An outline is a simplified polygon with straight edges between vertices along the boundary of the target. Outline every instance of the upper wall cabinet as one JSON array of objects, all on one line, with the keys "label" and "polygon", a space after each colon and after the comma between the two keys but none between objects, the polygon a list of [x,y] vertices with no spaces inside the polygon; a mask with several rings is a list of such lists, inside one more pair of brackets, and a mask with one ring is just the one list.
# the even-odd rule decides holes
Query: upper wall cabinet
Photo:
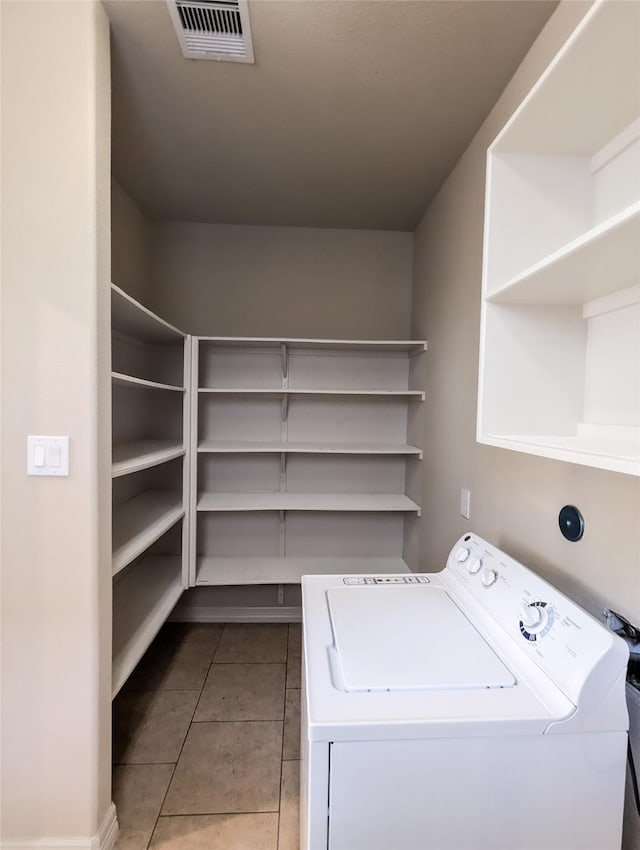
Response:
[{"label": "upper wall cabinet", "polygon": [[640,3],[605,0],[597,1],[488,150],[478,421],[478,442],[630,474],[640,474]]}]

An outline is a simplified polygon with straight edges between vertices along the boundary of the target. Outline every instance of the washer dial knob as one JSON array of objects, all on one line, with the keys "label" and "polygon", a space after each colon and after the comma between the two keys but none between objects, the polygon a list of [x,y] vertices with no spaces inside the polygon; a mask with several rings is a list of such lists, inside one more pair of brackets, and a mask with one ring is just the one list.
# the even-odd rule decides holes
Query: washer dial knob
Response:
[{"label": "washer dial knob", "polygon": [[534,603],[529,605],[525,604],[521,605],[520,617],[522,625],[530,635],[535,635],[542,631],[547,624],[548,618],[548,612],[545,604]]},{"label": "washer dial knob", "polygon": [[492,585],[496,582],[498,576],[496,571],[487,567],[482,570],[481,579],[483,586],[488,587]]},{"label": "washer dial knob", "polygon": [[460,547],[456,552],[454,557],[455,557],[456,562],[461,563],[465,562],[468,558],[470,553],[469,549],[465,547]]},{"label": "washer dial knob", "polygon": [[483,563],[481,558],[474,556],[468,562],[467,567],[468,571],[472,574],[476,574],[482,569]]},{"label": "washer dial knob", "polygon": [[541,609],[537,606],[526,605],[524,603],[521,607],[520,618],[522,622],[528,629],[533,628],[539,624],[542,618]]}]

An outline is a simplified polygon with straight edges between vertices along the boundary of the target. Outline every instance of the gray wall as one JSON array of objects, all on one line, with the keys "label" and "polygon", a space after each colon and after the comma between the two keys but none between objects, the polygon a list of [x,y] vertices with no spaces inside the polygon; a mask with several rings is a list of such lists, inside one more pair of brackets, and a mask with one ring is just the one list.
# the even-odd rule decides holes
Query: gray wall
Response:
[{"label": "gray wall", "polygon": [[[455,538],[470,528],[524,561],[600,617],[604,606],[612,606],[640,623],[640,481],[633,477],[479,445],[475,442],[485,164],[486,148],[590,5],[586,3],[562,3],[421,221],[415,236],[412,336],[428,338],[425,444],[421,546],[423,569],[440,569]],[[584,539],[575,545],[564,540],[557,527],[557,512],[566,503],[576,504],[584,513],[586,528]],[[640,834],[631,824],[638,821],[628,807],[625,847],[640,847]],[[472,490],[471,521],[465,521],[459,514],[460,487]]]},{"label": "gray wall", "polygon": [[158,223],[153,225],[151,279],[147,305],[186,331],[201,335],[279,336],[347,338],[404,338],[409,334],[413,235],[401,232],[246,226],[184,223]]},{"label": "gray wall", "polygon": [[[108,20],[100,3],[32,2],[0,4],[2,39],[2,307],[1,311],[2,415],[0,456],[2,461],[0,646],[2,651],[1,828],[4,847],[99,847],[99,829],[115,822],[111,799],[111,579],[109,291],[110,282],[109,239],[110,109]],[[70,476],[62,478],[26,476],[26,434],[70,435]]]},{"label": "gray wall", "polygon": [[111,189],[112,218],[111,223],[111,248],[112,282],[141,302],[147,304],[150,277],[151,237],[151,225],[141,212],[133,200],[116,180],[112,178]]}]

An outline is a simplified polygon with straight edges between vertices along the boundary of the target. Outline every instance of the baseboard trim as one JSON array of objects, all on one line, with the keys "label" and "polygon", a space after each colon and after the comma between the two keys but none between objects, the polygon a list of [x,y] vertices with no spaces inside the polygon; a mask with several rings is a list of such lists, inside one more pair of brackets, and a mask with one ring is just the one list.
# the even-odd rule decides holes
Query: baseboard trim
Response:
[{"label": "baseboard trim", "polygon": [[33,837],[16,840],[3,840],[0,844],[1,850],[113,850],[119,831],[115,805],[111,803],[99,829],[95,835],[83,837]]},{"label": "baseboard trim", "polygon": [[301,622],[302,618],[301,608],[297,606],[260,607],[256,606],[235,607],[219,606],[195,606],[191,608],[186,607],[175,609],[168,620],[175,622],[188,622],[205,623],[209,622],[250,623],[289,622]]}]

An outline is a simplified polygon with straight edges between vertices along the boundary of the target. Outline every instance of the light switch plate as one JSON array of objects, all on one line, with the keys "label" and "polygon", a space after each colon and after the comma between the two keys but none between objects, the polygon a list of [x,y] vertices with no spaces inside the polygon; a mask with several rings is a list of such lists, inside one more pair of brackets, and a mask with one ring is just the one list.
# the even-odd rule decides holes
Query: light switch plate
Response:
[{"label": "light switch plate", "polygon": [[28,475],[43,476],[69,476],[69,436],[54,436],[28,435],[28,447],[27,469]]}]

